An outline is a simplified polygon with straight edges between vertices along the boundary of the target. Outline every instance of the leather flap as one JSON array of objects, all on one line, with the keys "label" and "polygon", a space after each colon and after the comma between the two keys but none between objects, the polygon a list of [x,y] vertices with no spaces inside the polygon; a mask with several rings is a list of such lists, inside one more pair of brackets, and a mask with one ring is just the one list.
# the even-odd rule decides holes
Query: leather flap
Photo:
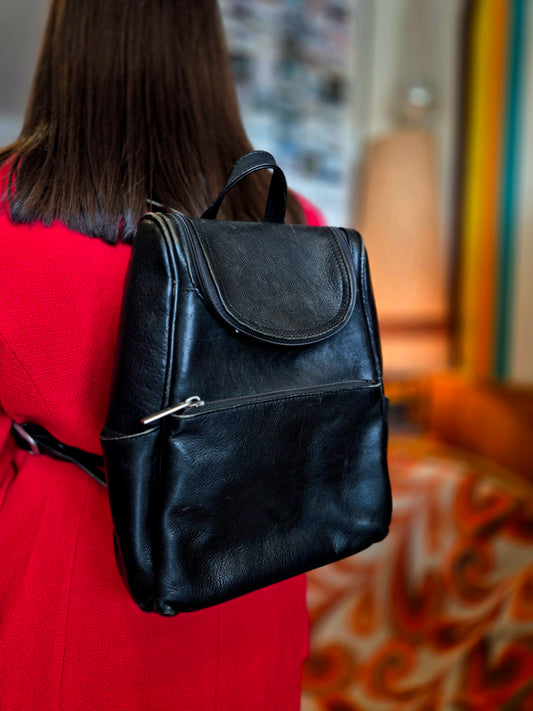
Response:
[{"label": "leather flap", "polygon": [[265,341],[295,345],[309,344],[326,338],[341,329],[353,312],[356,293],[356,280],[347,235],[337,228],[242,222],[218,222],[202,219],[189,219],[201,248],[200,260],[204,262],[201,268],[203,288],[219,315],[235,329]]}]

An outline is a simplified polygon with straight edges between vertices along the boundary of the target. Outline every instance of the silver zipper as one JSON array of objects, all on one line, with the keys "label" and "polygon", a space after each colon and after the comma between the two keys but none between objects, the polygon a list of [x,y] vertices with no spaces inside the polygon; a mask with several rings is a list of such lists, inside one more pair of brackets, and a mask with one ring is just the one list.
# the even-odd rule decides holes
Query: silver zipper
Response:
[{"label": "silver zipper", "polygon": [[169,407],[145,417],[141,419],[141,423],[145,425],[149,424],[168,415],[176,413],[191,407],[199,407],[205,404],[203,400],[198,396],[195,395],[188,398],[176,405]]},{"label": "silver zipper", "polygon": [[201,413],[179,411],[179,417],[188,418],[234,408],[234,407],[265,403],[292,398],[298,398],[316,395],[327,395],[345,391],[352,391],[357,389],[380,388],[383,384],[372,380],[361,379],[357,380],[337,382],[299,388],[265,392],[207,401],[200,403],[203,405]]}]

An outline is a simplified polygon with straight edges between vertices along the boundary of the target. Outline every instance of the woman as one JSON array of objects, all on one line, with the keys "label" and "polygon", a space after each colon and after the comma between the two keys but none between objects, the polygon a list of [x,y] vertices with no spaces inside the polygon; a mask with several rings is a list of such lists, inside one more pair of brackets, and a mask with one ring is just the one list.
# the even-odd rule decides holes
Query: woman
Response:
[{"label": "woman", "polygon": [[[299,708],[301,662],[307,651],[307,618],[303,575],[215,607],[169,619],[141,612],[129,597],[114,563],[111,521],[105,489],[74,465],[19,450],[10,435],[11,421],[40,423],[62,442],[100,454],[99,433],[104,423],[123,282],[136,225],[152,199],[198,216],[219,191],[234,160],[251,149],[240,120],[216,0],[119,0],[53,0],[23,128],[17,141],[0,152],[0,447],[0,538],[3,564],[0,570],[0,709],[78,710],[289,711]],[[226,219],[262,219],[268,176],[252,176],[223,203]],[[290,197],[288,221],[317,221],[316,212]]]}]

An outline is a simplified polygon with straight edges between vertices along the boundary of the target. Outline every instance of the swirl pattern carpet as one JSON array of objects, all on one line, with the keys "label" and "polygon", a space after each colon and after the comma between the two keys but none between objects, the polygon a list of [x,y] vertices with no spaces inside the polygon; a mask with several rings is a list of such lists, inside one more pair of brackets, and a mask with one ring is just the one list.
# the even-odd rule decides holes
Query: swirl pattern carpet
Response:
[{"label": "swirl pattern carpet", "polygon": [[303,668],[302,711],[533,711],[533,496],[530,485],[517,483],[515,478],[481,460],[420,437],[392,436],[389,459],[394,501],[393,520],[388,538],[360,554],[308,574],[308,599],[311,622],[311,652]]}]

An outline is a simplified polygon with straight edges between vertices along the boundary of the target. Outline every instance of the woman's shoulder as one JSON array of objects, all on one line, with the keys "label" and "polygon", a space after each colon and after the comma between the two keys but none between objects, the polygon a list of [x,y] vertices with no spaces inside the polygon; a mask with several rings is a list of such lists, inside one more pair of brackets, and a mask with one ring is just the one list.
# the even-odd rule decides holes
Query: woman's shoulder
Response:
[{"label": "woman's shoulder", "polygon": [[9,194],[14,188],[9,179],[10,166],[7,162],[0,166],[0,252],[5,256],[14,251],[18,253],[27,253],[33,255],[32,261],[37,261],[41,258],[46,261],[47,254],[57,266],[62,261],[73,263],[78,255],[80,259],[89,258],[92,254],[96,260],[117,259],[120,252],[123,256],[131,250],[130,246],[120,242],[115,245],[110,245],[99,239],[88,236],[76,231],[59,221],[55,221],[49,226],[38,220],[28,223],[20,223],[12,221],[8,199]]},{"label": "woman's shoulder", "polygon": [[310,226],[322,226],[327,224],[326,218],[320,209],[300,194],[298,193],[293,193],[299,202],[303,210],[306,223]]},{"label": "woman's shoulder", "polygon": [[[48,226],[38,221],[30,223],[15,223],[11,219],[6,197],[4,191],[0,203],[0,302],[4,306],[0,311],[0,333],[14,338],[15,330],[33,329],[36,318],[44,321],[58,319],[58,314],[91,313],[114,297],[115,292],[121,292],[131,247],[122,243],[112,246],[99,239],[89,237],[70,229],[58,221]],[[0,180],[6,176],[5,168],[0,168]]]}]

